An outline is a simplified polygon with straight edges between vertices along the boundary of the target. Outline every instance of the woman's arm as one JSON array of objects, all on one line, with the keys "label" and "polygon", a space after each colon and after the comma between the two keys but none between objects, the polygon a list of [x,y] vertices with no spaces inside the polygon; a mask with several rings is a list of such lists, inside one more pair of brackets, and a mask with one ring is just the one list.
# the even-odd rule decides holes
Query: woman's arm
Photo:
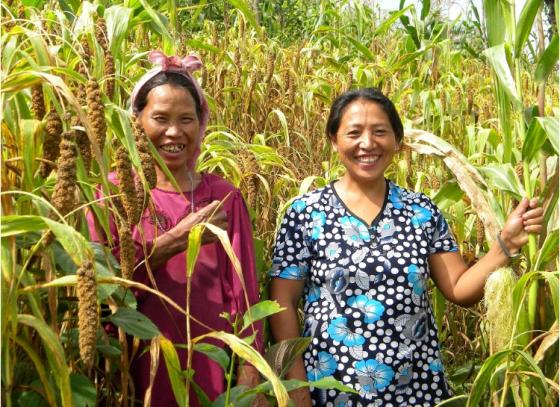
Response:
[{"label": "woman's arm", "polygon": [[[431,276],[436,285],[448,300],[462,306],[469,306],[474,304],[482,298],[486,280],[490,273],[507,264],[509,260],[497,240],[491,247],[488,253],[469,269],[460,255],[456,252],[437,253],[430,256],[429,261]],[[517,253],[528,240],[528,233],[537,233],[541,231],[543,219],[543,208],[539,207],[536,199],[529,200],[525,198],[509,216],[500,235],[510,253]]]},{"label": "woman's arm", "polygon": [[[187,246],[190,230],[197,224],[204,222],[210,222],[223,229],[227,229],[227,218],[225,212],[219,209],[221,202],[216,200],[196,212],[191,213],[183,219],[173,228],[155,239],[152,243],[152,247],[150,251],[149,264],[152,269],[155,269],[162,265],[172,257],[185,250]],[[205,230],[202,237],[202,244],[214,242],[218,240],[216,236],[208,230]]]},{"label": "woman's arm", "polygon": [[[270,295],[271,299],[276,300],[285,310],[270,317],[270,324],[273,337],[276,342],[297,337],[299,337],[301,332],[297,312],[298,303],[302,295],[305,284],[305,280],[291,280],[280,278],[272,278],[270,285]],[[288,379],[296,379],[306,381],[307,377],[302,357],[298,357],[286,375]],[[311,406],[311,399],[309,389],[306,387],[291,392],[291,397],[295,402],[297,407],[304,407]]]}]

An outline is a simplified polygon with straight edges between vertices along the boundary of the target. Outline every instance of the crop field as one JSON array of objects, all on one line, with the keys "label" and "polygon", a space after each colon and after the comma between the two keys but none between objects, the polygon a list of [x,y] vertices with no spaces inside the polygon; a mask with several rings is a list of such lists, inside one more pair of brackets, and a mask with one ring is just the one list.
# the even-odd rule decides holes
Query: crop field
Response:
[{"label": "crop field", "polygon": [[[488,281],[485,300],[470,309],[450,304],[434,286],[430,291],[446,373],[455,396],[441,406],[557,406],[559,383],[559,206],[559,174],[558,1],[483,0],[481,5],[465,2],[461,18],[449,19],[444,2],[423,0],[407,6],[395,0],[391,11],[349,0],[224,1],[158,0],[85,1],[69,0],[2,1],[0,93],[1,99],[1,390],[2,406],[132,406],[137,398],[128,368],[134,355],[149,351],[153,366],[166,365],[179,406],[187,406],[191,371],[181,371],[175,345],[206,354],[223,365],[229,390],[211,406],[248,406],[255,394],[234,386],[233,367],[240,357],[253,363],[264,377],[258,391],[267,394],[270,405],[288,406],[287,392],[298,385],[280,375],[307,343],[303,339],[279,348],[265,332],[266,352],[262,356],[237,335],[214,331],[207,336],[227,343],[227,352],[207,342],[207,338],[193,338],[189,344],[173,344],[137,309],[133,292],[154,289],[133,280],[134,262],[125,252],[118,261],[105,246],[91,242],[85,215],[92,210],[107,231],[110,218],[126,212],[127,203],[147,205],[154,167],[153,145],[140,135],[129,111],[130,91],[149,67],[148,52],[157,48],[169,55],[198,54],[205,67],[195,73],[210,104],[210,118],[197,170],[219,174],[241,189],[252,218],[262,301],[233,331],[278,311],[278,304],[268,300],[268,275],[276,229],[292,197],[335,181],[345,170],[333,153],[324,129],[330,105],[337,95],[351,88],[378,87],[393,100],[405,123],[405,140],[386,176],[401,186],[427,194],[445,214],[464,258],[471,263],[487,252],[508,215],[524,196],[540,198],[546,214],[542,234],[532,237],[520,257]],[[117,170],[137,173],[141,182],[119,189],[107,181],[107,173]],[[193,233],[187,253],[194,258],[201,241]],[[157,291],[164,307],[178,307],[172,300]],[[148,406],[158,389],[138,402]],[[121,227],[119,237],[124,242],[131,233]],[[113,335],[103,328],[110,322],[116,327]],[[327,379],[316,386],[338,386]]]}]

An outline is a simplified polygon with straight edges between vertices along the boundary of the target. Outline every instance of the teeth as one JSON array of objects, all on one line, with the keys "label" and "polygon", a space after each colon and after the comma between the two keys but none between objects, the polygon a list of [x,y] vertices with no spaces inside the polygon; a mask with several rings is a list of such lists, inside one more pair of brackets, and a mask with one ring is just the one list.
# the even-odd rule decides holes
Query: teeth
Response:
[{"label": "teeth", "polygon": [[357,157],[357,160],[360,162],[367,163],[371,164],[376,162],[379,158],[379,156],[368,156],[366,157]]},{"label": "teeth", "polygon": [[159,147],[163,150],[170,153],[175,153],[179,152],[183,150],[185,146],[184,144],[166,144]]}]

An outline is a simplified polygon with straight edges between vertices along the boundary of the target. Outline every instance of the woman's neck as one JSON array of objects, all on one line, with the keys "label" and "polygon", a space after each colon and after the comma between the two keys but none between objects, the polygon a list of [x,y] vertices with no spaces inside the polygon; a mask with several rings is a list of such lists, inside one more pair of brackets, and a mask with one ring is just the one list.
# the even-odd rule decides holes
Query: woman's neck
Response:
[{"label": "woman's neck", "polygon": [[[174,176],[175,180],[179,187],[181,192],[194,190],[199,184],[201,179],[201,175],[194,170],[186,170],[182,171],[173,171],[170,173]],[[173,181],[172,183],[165,174],[160,168],[156,166],[157,178],[157,187],[160,189],[170,191],[176,191]]]},{"label": "woman's neck", "polygon": [[361,197],[368,198],[368,200],[375,202],[380,200],[383,201],[386,191],[386,181],[384,177],[382,177],[374,181],[360,182],[354,179],[347,173],[337,182],[337,191],[348,197],[358,198]]}]

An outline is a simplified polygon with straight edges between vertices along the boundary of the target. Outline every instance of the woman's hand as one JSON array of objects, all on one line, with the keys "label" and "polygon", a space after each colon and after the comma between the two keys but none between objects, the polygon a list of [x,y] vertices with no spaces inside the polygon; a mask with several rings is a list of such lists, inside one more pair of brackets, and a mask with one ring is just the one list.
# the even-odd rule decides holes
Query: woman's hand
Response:
[{"label": "woman's hand", "polygon": [[[183,219],[173,228],[156,239],[153,248],[149,261],[150,267],[157,268],[163,265],[172,257],[185,250],[187,246],[189,234],[193,227],[198,224],[205,222],[211,223],[223,229],[227,229],[228,225],[227,216],[225,212],[220,208],[221,202],[216,200],[197,211],[190,214]],[[210,243],[218,241],[218,237],[207,228],[203,231],[202,240],[202,244]]]},{"label": "woman's hand", "polygon": [[[195,212],[191,213],[180,221],[172,230],[172,233],[176,233],[179,239],[185,241],[185,243],[192,228],[198,224],[205,222],[211,223],[223,229],[227,230],[228,222],[226,213],[220,208],[221,202],[216,200]],[[217,242],[218,240],[217,236],[208,229],[205,229],[202,236],[202,244]]]},{"label": "woman's hand", "polygon": [[[260,376],[258,370],[253,366],[249,364],[244,364],[238,368],[238,372],[237,385],[244,385],[251,389],[255,387],[260,384]],[[257,394],[250,407],[268,407],[268,403],[265,396],[262,394]]]},{"label": "woman's hand", "polygon": [[530,199],[524,198],[509,216],[500,235],[510,253],[517,253],[528,241],[528,233],[538,233],[542,230],[543,216],[543,208],[538,203],[536,198]]}]

